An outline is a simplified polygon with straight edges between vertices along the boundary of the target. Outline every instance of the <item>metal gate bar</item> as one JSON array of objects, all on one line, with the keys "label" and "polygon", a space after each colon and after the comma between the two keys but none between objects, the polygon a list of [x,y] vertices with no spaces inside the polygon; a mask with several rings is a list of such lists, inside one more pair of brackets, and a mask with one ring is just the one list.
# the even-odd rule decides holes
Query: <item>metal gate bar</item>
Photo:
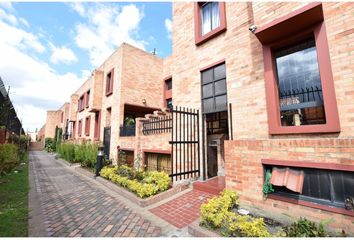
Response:
[{"label": "metal gate bar", "polygon": [[199,110],[189,109],[190,108],[180,107],[177,106],[172,108],[171,113],[172,114],[170,123],[172,128],[171,137],[171,141],[169,142],[172,146],[172,151],[171,172],[170,177],[181,180],[183,179],[200,176],[200,155],[199,146],[200,148],[199,139]]}]

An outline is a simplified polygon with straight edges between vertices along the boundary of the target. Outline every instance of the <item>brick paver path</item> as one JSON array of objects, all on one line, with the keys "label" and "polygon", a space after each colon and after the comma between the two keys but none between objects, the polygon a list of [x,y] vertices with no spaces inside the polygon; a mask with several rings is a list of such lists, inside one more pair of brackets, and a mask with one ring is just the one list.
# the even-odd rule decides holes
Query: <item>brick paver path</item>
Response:
[{"label": "brick paver path", "polygon": [[185,227],[196,220],[199,216],[200,212],[200,205],[216,195],[201,191],[197,190],[193,190],[184,194],[179,197],[150,210],[152,213],[179,228]]},{"label": "brick paver path", "polygon": [[48,236],[73,237],[93,237],[112,236],[133,237],[155,237],[161,235],[161,229],[134,211],[118,200],[112,197],[95,185],[87,181],[82,177],[77,175],[66,167],[59,163],[46,153],[42,152],[31,152],[30,157],[30,168],[34,176],[35,187],[34,191],[37,191],[46,230]]}]

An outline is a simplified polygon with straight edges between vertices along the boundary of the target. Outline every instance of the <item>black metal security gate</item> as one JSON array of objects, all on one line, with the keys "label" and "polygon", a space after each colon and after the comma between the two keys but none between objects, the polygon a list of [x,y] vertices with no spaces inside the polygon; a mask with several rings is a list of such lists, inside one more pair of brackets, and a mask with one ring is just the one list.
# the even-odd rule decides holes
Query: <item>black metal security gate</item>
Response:
[{"label": "black metal security gate", "polygon": [[109,159],[110,147],[111,131],[111,127],[104,127],[104,134],[103,139],[104,149],[104,153],[106,158]]},{"label": "black metal security gate", "polygon": [[171,158],[172,158],[171,165],[171,172],[170,176],[175,180],[179,180],[189,178],[200,177],[200,161],[199,116],[199,110],[191,109],[177,106],[172,108],[171,113],[172,111],[171,124],[172,128],[170,145],[172,149]]}]

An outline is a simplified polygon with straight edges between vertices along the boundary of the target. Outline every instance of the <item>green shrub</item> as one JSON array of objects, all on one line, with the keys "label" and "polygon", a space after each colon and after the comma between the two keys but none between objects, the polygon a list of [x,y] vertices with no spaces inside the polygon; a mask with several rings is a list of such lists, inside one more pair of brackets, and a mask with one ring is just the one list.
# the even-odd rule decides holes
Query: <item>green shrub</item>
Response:
[{"label": "green shrub", "polygon": [[228,217],[228,213],[232,208],[236,208],[239,204],[238,197],[239,199],[237,192],[225,189],[220,196],[211,199],[206,203],[201,205],[201,225],[207,226],[213,228],[220,228],[222,224]]},{"label": "green shrub", "polygon": [[266,227],[263,218],[254,218],[250,216],[245,216],[239,215],[231,210],[237,209],[239,202],[239,197],[237,192],[225,189],[219,196],[211,199],[206,203],[201,205],[201,220],[200,225],[205,227],[219,230],[223,236],[238,237],[267,237],[271,236]]},{"label": "green shrub", "polygon": [[300,218],[299,220],[295,222],[290,225],[283,228],[284,231],[286,235],[286,237],[326,237],[326,234],[324,229],[324,225],[325,224],[321,223],[317,226],[317,224],[304,218]]},{"label": "green shrub", "polygon": [[54,152],[56,150],[55,141],[54,142],[53,138],[45,138],[45,150],[48,152]]},{"label": "green shrub", "polygon": [[245,216],[239,215],[233,212],[229,212],[227,218],[227,222],[226,220],[225,225],[221,233],[225,236],[232,237],[270,237],[271,235],[268,231],[264,222],[263,218],[254,218],[250,216]]},{"label": "green shrub", "polygon": [[94,168],[96,163],[97,154],[98,148],[97,144],[86,144],[88,143],[81,144],[65,143],[61,143],[57,148],[57,152],[59,153],[62,158],[72,163],[77,163],[75,162],[81,163],[82,166],[90,168]]},{"label": "green shrub", "polygon": [[19,163],[20,159],[19,157],[19,153],[17,145],[11,144],[0,144],[0,174],[10,169]]},{"label": "green shrub", "polygon": [[168,174],[160,172],[147,172],[138,171],[125,165],[117,167],[104,167],[100,172],[101,177],[105,178],[119,185],[128,189],[132,192],[141,198],[146,198],[155,195],[160,192],[167,190],[171,184],[171,180],[168,175]]}]

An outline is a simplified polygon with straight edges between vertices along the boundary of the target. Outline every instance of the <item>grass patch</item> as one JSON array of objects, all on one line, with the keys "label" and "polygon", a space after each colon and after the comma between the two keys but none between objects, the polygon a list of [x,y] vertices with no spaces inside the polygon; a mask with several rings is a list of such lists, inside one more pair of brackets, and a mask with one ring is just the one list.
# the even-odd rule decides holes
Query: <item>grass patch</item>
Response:
[{"label": "grass patch", "polygon": [[29,190],[28,169],[28,157],[26,153],[26,156],[22,156],[23,162],[19,165],[6,174],[0,176],[0,237],[28,237],[28,194]]}]

